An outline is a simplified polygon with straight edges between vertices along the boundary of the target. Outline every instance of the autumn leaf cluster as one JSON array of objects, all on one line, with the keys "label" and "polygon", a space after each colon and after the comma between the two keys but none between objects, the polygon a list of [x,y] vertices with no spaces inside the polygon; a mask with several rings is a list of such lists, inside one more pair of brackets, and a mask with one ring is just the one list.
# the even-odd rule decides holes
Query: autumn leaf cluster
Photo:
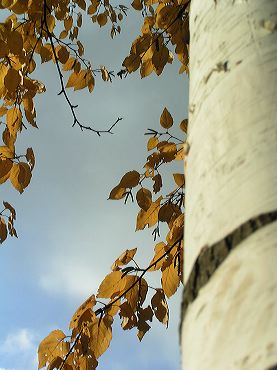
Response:
[{"label": "autumn leaf cluster", "polygon": [[[47,365],[47,370],[58,369],[95,369],[98,364],[98,359],[107,349],[112,339],[113,322],[117,315],[121,321],[122,330],[136,330],[138,339],[142,340],[144,336],[150,329],[154,319],[168,327],[169,310],[167,301],[177,290],[182,280],[183,268],[184,191],[185,181],[184,173],[173,173],[174,189],[167,195],[161,195],[163,184],[162,177],[160,173],[161,166],[167,166],[184,158],[183,141],[170,133],[170,129],[173,124],[173,119],[166,107],[159,118],[162,129],[160,132],[150,129],[146,133],[149,137],[147,144],[148,156],[142,171],[131,170],[124,174],[118,184],[110,192],[109,199],[136,202],[138,207],[136,230],[151,229],[155,244],[152,258],[144,268],[140,267],[136,258],[137,248],[127,249],[112,263],[111,270],[105,277],[99,286],[97,294],[89,297],[77,310],[72,317],[69,326],[71,332],[69,336],[60,330],[53,330],[41,343],[38,350],[40,368]],[[160,286],[154,287],[148,284],[148,275],[153,272],[160,272]],[[160,236],[160,224],[164,224],[167,231],[164,242]],[[184,136],[186,131],[186,119],[179,124]],[[152,185],[146,187],[145,183]]]},{"label": "autumn leaf cluster", "polygon": [[[0,0],[0,8],[10,13],[0,25],[0,109],[2,140],[3,144],[0,148],[0,183],[10,182],[15,189],[22,194],[30,182],[35,164],[35,155],[31,147],[27,147],[25,153],[18,153],[16,143],[20,134],[29,127],[38,128],[35,104],[38,95],[46,91],[45,81],[36,80],[34,74],[42,76],[41,69],[44,63],[54,63],[60,85],[60,93],[72,114],[73,126],[96,133],[99,137],[103,133],[111,133],[120,118],[107,129],[98,129],[90,124],[82,124],[77,115],[77,106],[70,101],[67,89],[79,90],[86,89],[91,93],[94,89],[97,77],[104,82],[111,82],[115,78],[122,78],[139,69],[142,78],[154,73],[160,75],[167,64],[171,64],[175,55],[181,64],[180,73],[188,72],[189,31],[188,26],[189,0],[134,0],[129,6],[105,0]],[[107,349],[111,341],[114,316],[119,316],[123,330],[135,329],[140,341],[151,326],[151,322],[155,319],[168,326],[168,308],[167,301],[176,291],[182,279],[183,269],[183,234],[184,216],[183,211],[185,178],[183,173],[173,173],[174,186],[168,195],[161,195],[164,179],[160,170],[162,166],[167,166],[176,161],[183,160],[185,155],[184,138],[179,138],[172,134],[173,118],[165,107],[160,118],[161,130],[148,129],[147,158],[142,171],[133,170],[126,173],[111,191],[108,199],[137,202],[136,231],[151,228],[155,244],[153,256],[145,268],[140,267],[136,259],[137,248],[131,248],[122,253],[112,264],[111,271],[103,280],[96,295],[89,297],[74,314],[69,324],[70,334],[66,335],[60,330],[54,330],[41,343],[38,350],[39,368],[74,370],[93,369],[97,367],[98,359]],[[85,57],[85,47],[79,38],[79,32],[83,25],[83,18],[88,16],[93,25],[101,28],[108,25],[112,39],[121,31],[122,24],[131,9],[141,12],[143,22],[139,35],[132,44],[129,55],[123,60],[122,69],[115,74],[104,66],[93,66]],[[8,236],[17,236],[14,224],[16,212],[12,205],[5,201],[0,216],[0,243]],[[150,287],[147,281],[148,272],[160,272],[162,282],[156,287]],[[187,129],[187,119],[179,124],[185,137]],[[160,229],[167,230],[163,241],[160,236]]]}]

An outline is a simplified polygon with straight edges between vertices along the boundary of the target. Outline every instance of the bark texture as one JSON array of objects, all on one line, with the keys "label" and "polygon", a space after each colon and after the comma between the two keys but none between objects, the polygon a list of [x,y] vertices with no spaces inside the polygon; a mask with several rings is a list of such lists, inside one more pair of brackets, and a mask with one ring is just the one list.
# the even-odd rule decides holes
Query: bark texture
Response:
[{"label": "bark texture", "polygon": [[[276,97],[277,75],[277,0],[192,0],[190,16],[190,93],[188,142],[190,147],[186,165],[185,278],[185,287],[189,288],[190,274],[201,275],[200,256],[207,256],[209,252],[202,253],[223,240],[234,231],[263,214],[273,214],[277,209],[277,101]],[[228,250],[214,270],[205,277],[205,283],[199,287],[195,296],[187,305],[187,310],[182,327],[183,370],[234,370],[261,370],[270,368],[277,363],[277,302],[277,258],[276,249],[277,224],[273,220],[269,225],[252,229],[247,238],[238,239],[235,251]]]}]

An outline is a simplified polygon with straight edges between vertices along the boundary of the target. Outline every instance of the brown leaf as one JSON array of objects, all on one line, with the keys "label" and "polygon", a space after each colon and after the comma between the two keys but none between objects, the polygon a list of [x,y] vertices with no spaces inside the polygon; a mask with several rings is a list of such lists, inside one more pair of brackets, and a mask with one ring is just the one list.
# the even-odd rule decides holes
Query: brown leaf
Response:
[{"label": "brown leaf", "polygon": [[152,195],[151,191],[145,188],[140,188],[142,189],[139,189],[136,195],[136,199],[139,206],[141,208],[145,211],[151,206],[152,202]]},{"label": "brown leaf", "polygon": [[100,13],[99,15],[98,13],[97,20],[97,21],[100,26],[100,27],[104,26],[107,22],[108,19],[106,14],[104,13]]},{"label": "brown leaf", "polygon": [[152,179],[154,181],[153,188],[154,193],[158,193],[162,187],[162,178],[160,174],[155,175]]},{"label": "brown leaf", "polygon": [[6,115],[6,120],[7,126],[11,135],[13,136],[17,136],[16,135],[19,130],[21,130],[22,120],[22,115],[20,111],[17,107],[12,107],[14,108],[9,109]]},{"label": "brown leaf", "polygon": [[132,188],[138,185],[139,183],[140,178],[140,174],[136,171],[134,170],[126,173],[122,178],[119,185],[124,188]]},{"label": "brown leaf", "polygon": [[33,170],[35,163],[35,158],[34,153],[32,149],[33,148],[27,148],[26,154],[26,158],[30,165],[31,169],[32,170]]},{"label": "brown leaf", "polygon": [[112,327],[113,319],[110,315],[106,315],[102,318],[97,318],[95,322],[93,324],[90,330],[91,334],[91,348],[96,358],[98,358],[106,351],[109,346],[110,342],[112,338]]},{"label": "brown leaf", "polygon": [[4,79],[4,82],[5,86],[10,93],[11,93],[15,92],[19,84],[20,84],[21,78],[18,71],[12,68],[10,68],[7,73]]},{"label": "brown leaf", "polygon": [[161,115],[160,119],[160,123],[162,127],[166,129],[170,128],[173,124],[173,119],[171,115],[167,109],[168,108],[164,108],[164,109]]},{"label": "brown leaf", "polygon": [[162,278],[161,280],[163,289],[165,293],[168,298],[172,296],[176,291],[180,283],[180,278],[177,270],[174,266],[174,257],[171,262],[168,266],[162,268]]},{"label": "brown leaf", "polygon": [[122,278],[122,272],[120,271],[113,271],[106,276],[100,285],[98,291],[97,297],[100,298],[114,298],[114,297],[119,295],[124,289],[126,280],[126,276]]},{"label": "brown leaf", "polygon": [[131,4],[134,9],[139,11],[143,9],[142,1],[140,0],[134,0]]},{"label": "brown leaf", "polygon": [[176,218],[182,213],[180,209],[177,205],[170,203],[166,203],[160,208],[158,216],[159,220],[159,221],[168,223]]},{"label": "brown leaf", "polygon": [[0,242],[1,244],[6,240],[7,236],[7,228],[6,223],[3,217],[0,217]]},{"label": "brown leaf", "polygon": [[174,180],[178,187],[181,187],[185,185],[185,178],[184,174],[179,173],[175,173],[174,175],[173,173]]},{"label": "brown leaf", "polygon": [[109,199],[114,200],[118,200],[123,198],[126,192],[126,188],[119,185],[115,186],[117,187],[114,187],[110,193],[108,200]]},{"label": "brown leaf", "polygon": [[3,201],[3,204],[5,208],[9,210],[11,214],[13,219],[15,220],[16,218],[16,212],[13,206],[9,203],[5,201]]},{"label": "brown leaf", "polygon": [[154,313],[156,317],[159,321],[167,326],[168,326],[168,318],[169,320],[168,313],[168,306],[166,301],[165,296],[162,289],[157,289],[155,294],[154,295],[151,300],[151,305]]},{"label": "brown leaf", "polygon": [[185,120],[182,120],[180,124],[180,128],[183,132],[187,133],[188,121],[188,119],[183,119]]},{"label": "brown leaf", "polygon": [[122,266],[127,264],[132,260],[135,255],[137,251],[137,248],[133,248],[135,249],[128,249],[119,256],[115,261],[112,266],[112,270],[116,270],[118,266]]},{"label": "brown leaf", "polygon": [[11,160],[1,159],[0,157],[0,184],[4,183],[10,176],[10,172],[13,166],[13,162]]}]

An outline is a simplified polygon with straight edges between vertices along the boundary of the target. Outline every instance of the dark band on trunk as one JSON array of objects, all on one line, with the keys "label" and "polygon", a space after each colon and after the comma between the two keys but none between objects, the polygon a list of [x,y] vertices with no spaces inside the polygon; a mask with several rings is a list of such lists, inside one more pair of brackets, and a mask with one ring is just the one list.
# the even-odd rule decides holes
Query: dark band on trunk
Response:
[{"label": "dark band on trunk", "polygon": [[[209,247],[207,246],[202,249],[195,262],[183,291],[183,296],[181,310],[180,335],[181,333],[181,326],[188,307],[197,297],[200,289],[207,284],[212,275],[227,257],[232,250],[255,232],[265,226],[277,220],[277,210],[271,212],[265,213],[250,219],[241,225],[229,234],[223,239]],[[269,370],[277,370],[277,367],[272,366]]]}]

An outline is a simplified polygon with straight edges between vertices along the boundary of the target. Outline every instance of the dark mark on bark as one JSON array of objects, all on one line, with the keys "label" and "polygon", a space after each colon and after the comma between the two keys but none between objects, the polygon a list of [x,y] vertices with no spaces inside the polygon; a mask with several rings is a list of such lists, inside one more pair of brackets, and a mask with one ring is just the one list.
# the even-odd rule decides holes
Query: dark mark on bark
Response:
[{"label": "dark mark on bark", "polygon": [[[262,214],[247,221],[229,234],[223,239],[209,247],[207,246],[203,247],[195,262],[187,282],[183,291],[183,297],[181,309],[180,337],[181,339],[181,333],[182,323],[188,307],[197,297],[200,289],[207,284],[211,276],[227,257],[232,250],[256,231],[265,226],[277,220],[277,210],[263,214]],[[277,365],[276,365],[266,370],[277,370]]]},{"label": "dark mark on bark", "polygon": [[274,365],[266,369],[267,370],[277,370],[277,364]]}]

